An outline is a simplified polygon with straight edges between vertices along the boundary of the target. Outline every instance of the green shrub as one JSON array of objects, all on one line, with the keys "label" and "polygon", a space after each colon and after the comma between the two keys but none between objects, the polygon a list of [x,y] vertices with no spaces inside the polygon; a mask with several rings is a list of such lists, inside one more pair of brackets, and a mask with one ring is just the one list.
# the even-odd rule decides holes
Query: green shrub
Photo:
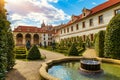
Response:
[{"label": "green shrub", "polygon": [[9,65],[8,61],[12,62],[11,61],[13,60],[9,54],[9,51],[12,45],[11,46],[8,44],[8,40],[9,41],[7,36],[9,31],[10,33],[12,32],[8,30],[10,30],[10,23],[7,19],[7,13],[6,15],[7,11],[8,10],[4,9],[5,2],[3,1],[5,0],[1,0],[0,3],[0,80],[5,80],[7,69],[8,66],[12,64],[10,63]]},{"label": "green shrub", "polygon": [[15,50],[15,54],[16,54],[15,58],[18,59],[26,59],[26,54],[27,52],[25,47],[16,47]]},{"label": "green shrub", "polygon": [[39,50],[37,46],[35,44],[30,50],[28,53],[27,58],[27,59],[34,60],[41,59],[41,55]]},{"label": "green shrub", "polygon": [[14,47],[16,46],[14,46],[13,33],[12,35],[11,31],[10,29],[7,33],[7,43],[8,47],[7,60],[7,70],[11,70],[15,64],[15,56]]},{"label": "green shrub", "polygon": [[16,58],[19,59],[26,59],[26,54],[16,54]]},{"label": "green shrub", "polygon": [[118,14],[112,18],[107,27],[105,38],[105,57],[109,57],[116,58],[120,59],[120,14]]},{"label": "green shrub", "polygon": [[91,47],[91,43],[89,37],[87,35],[86,40],[86,47],[90,48]]},{"label": "green shrub", "polygon": [[78,56],[79,54],[77,49],[74,43],[73,43],[68,52],[68,55],[73,56]]},{"label": "green shrub", "polygon": [[78,46],[81,47],[83,46],[83,41],[81,36],[79,37],[78,38]]},{"label": "green shrub", "polygon": [[81,56],[82,54],[85,50],[85,48],[80,48],[79,47],[78,52]]},{"label": "green shrub", "polygon": [[97,33],[94,34],[93,42],[94,48],[95,46],[95,42],[97,35]]},{"label": "green shrub", "polygon": [[99,31],[96,37],[95,44],[95,49],[99,57],[104,57],[104,43],[105,35],[105,31]]}]

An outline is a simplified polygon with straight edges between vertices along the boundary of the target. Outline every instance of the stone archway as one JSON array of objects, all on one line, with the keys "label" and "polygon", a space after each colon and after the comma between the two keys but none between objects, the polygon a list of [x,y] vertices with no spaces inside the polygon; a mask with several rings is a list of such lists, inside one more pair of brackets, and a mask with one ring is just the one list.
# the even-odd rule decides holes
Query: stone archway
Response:
[{"label": "stone archway", "polygon": [[34,34],[33,38],[34,42],[34,44],[39,44],[39,35],[38,34]]},{"label": "stone archway", "polygon": [[25,43],[27,43],[27,41],[30,41],[31,44],[31,34],[26,34],[25,37]]},{"label": "stone archway", "polygon": [[16,36],[16,45],[23,45],[23,35],[20,33],[19,32]]}]

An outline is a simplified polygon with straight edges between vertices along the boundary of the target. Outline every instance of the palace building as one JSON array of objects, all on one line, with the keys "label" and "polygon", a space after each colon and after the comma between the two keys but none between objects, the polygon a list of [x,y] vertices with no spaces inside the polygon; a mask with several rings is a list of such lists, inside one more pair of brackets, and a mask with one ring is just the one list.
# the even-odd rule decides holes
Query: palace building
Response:
[{"label": "palace building", "polygon": [[41,26],[41,28],[38,28],[34,26],[19,26],[16,28],[15,28],[13,32],[15,44],[17,46],[22,46],[26,45],[27,41],[30,41],[31,45],[35,44],[38,45],[40,44],[44,46],[44,45],[48,46],[46,45],[51,45],[52,42],[54,38],[53,39],[54,34],[53,27],[52,25],[49,26],[44,24],[44,21]]},{"label": "palace building", "polygon": [[120,0],[109,0],[91,9],[83,8],[82,12],[83,13],[77,16],[73,15],[72,14],[71,20],[66,24],[60,25],[56,27],[49,26],[45,26],[44,22],[41,26],[41,28],[34,27],[20,26],[18,27],[13,31],[14,35],[15,44],[17,45],[21,45],[26,43],[27,40],[30,40],[32,44],[37,44],[42,43],[42,45],[47,44],[45,45],[50,45],[53,40],[57,41],[55,42],[60,42],[61,39],[69,38],[71,37],[82,36],[82,38],[85,42],[86,36],[89,36],[90,40],[93,41],[94,35],[94,34],[99,32],[101,30],[106,30],[106,28],[109,22],[112,18],[114,16],[119,13],[120,13]]},{"label": "palace building", "polygon": [[89,36],[90,40],[92,41],[94,37],[94,34],[99,32],[101,30],[106,30],[106,28],[109,22],[112,18],[114,16],[118,13],[120,13],[120,0],[110,0],[106,1],[106,2],[99,5],[91,9],[83,8],[82,12],[83,13],[77,16],[73,15],[72,15],[71,19],[68,23],[63,26],[61,26],[61,27],[58,31],[58,35],[60,36],[57,36],[56,41],[58,41],[58,42],[62,39],[73,37],[80,36],[82,36],[82,38],[85,42],[86,36]]}]

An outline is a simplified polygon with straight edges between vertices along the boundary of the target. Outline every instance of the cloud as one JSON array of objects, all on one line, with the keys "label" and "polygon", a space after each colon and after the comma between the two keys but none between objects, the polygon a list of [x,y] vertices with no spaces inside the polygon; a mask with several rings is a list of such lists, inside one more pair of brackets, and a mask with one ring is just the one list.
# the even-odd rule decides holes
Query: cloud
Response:
[{"label": "cloud", "polygon": [[47,1],[57,3],[59,1],[57,0],[49,0]]},{"label": "cloud", "polygon": [[93,2],[92,3],[93,5],[97,5],[97,3]]},{"label": "cloud", "polygon": [[51,3],[56,3],[59,1],[57,0],[6,0],[7,2],[6,8],[7,8],[9,14],[9,18],[12,23],[12,26],[17,26],[22,24],[29,25],[33,23],[34,26],[40,26],[40,24],[41,24],[43,20],[47,23],[49,24],[54,23],[63,22],[70,19],[70,16],[65,13],[62,9],[58,9],[49,3],[53,2]]}]

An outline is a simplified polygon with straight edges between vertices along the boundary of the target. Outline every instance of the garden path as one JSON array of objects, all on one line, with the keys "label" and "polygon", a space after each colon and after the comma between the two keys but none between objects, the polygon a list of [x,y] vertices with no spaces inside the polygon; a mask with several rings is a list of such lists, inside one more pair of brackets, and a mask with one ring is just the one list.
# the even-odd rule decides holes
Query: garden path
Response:
[{"label": "garden path", "polygon": [[83,53],[83,57],[88,58],[96,58],[97,57],[97,53],[96,53],[95,49],[88,49]]},{"label": "garden path", "polygon": [[[16,65],[15,65],[13,70],[10,71],[7,75],[6,80],[41,80],[39,73],[39,68],[41,67],[41,63],[42,63],[49,60],[54,59],[66,57],[62,54],[56,53],[54,52],[41,49],[40,50],[41,54],[46,56],[46,59],[44,60],[32,61],[28,61],[16,60]],[[94,49],[88,49],[84,52],[83,56],[88,58],[92,58],[97,57],[96,53]]]},{"label": "garden path", "polygon": [[13,70],[10,71],[7,75],[6,80],[41,80],[39,73],[39,70],[41,66],[41,62],[42,63],[49,60],[54,59],[65,57],[63,54],[56,53],[54,52],[48,51],[41,49],[40,50],[41,54],[46,56],[46,59],[44,60],[32,61],[28,61],[16,60],[16,65],[15,65]]}]

